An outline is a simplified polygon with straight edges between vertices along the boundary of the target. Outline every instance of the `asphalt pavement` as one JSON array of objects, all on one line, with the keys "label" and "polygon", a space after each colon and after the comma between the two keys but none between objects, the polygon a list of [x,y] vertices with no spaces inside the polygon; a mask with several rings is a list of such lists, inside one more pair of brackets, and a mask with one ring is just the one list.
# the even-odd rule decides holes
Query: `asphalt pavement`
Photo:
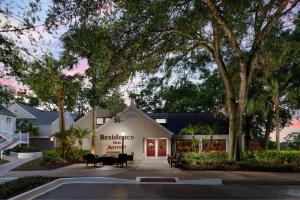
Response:
[{"label": "asphalt pavement", "polygon": [[253,184],[249,185],[245,184],[241,185],[210,185],[212,186],[204,185],[189,185],[167,184],[66,184],[55,189],[36,198],[37,199],[300,199],[300,185],[255,185]]}]

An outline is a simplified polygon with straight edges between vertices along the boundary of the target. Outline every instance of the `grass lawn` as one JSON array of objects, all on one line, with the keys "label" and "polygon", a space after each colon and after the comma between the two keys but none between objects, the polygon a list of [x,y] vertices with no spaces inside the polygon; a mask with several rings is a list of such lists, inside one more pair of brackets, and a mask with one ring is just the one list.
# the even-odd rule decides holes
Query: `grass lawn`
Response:
[{"label": "grass lawn", "polygon": [[47,177],[36,176],[32,177],[25,177],[14,180],[0,184],[0,199],[7,199],[22,193],[30,190],[37,187],[52,181],[56,179],[57,178],[51,177]]},{"label": "grass lawn", "polygon": [[69,162],[58,164],[51,164],[43,165],[42,162],[42,158],[39,158],[32,160],[19,166],[12,170],[15,171],[29,171],[46,170],[51,170],[66,166],[71,164],[73,163],[67,163]]},{"label": "grass lawn", "polygon": [[0,165],[4,164],[9,162],[9,161],[2,159],[0,159]]}]

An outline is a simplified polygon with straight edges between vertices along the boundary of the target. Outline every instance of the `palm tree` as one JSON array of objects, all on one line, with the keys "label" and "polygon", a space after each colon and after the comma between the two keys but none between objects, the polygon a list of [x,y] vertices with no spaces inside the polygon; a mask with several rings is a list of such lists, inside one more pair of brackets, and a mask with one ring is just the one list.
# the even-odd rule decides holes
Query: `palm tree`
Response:
[{"label": "palm tree", "polygon": [[79,146],[81,151],[82,149],[83,142],[82,140],[87,137],[90,133],[91,132],[87,129],[79,128],[76,129],[75,130],[74,128],[73,133],[76,139],[78,139],[78,148]]},{"label": "palm tree", "polygon": [[212,144],[213,138],[213,134],[214,136],[217,132],[217,126],[215,125],[204,124],[204,125],[199,126],[199,130],[203,133],[207,135],[210,135],[210,140],[208,148],[208,151],[210,151]]},{"label": "palm tree", "polygon": [[181,128],[180,134],[183,135],[192,135],[192,151],[196,151],[195,144],[195,139],[194,135],[199,132],[200,128],[199,130],[199,125],[193,125],[189,124],[188,126],[182,129]]},{"label": "palm tree", "polygon": [[75,137],[74,136],[73,131],[72,129],[68,129],[68,130],[62,132],[58,132],[53,135],[53,136],[61,142],[62,146],[62,156],[65,160],[65,152],[72,149],[72,147],[75,141]]},{"label": "palm tree", "polygon": [[33,126],[32,122],[27,119],[23,119],[17,122],[17,131],[26,132],[27,132],[31,135],[29,136],[36,136],[40,133],[38,133],[39,129],[37,127],[33,127]]}]

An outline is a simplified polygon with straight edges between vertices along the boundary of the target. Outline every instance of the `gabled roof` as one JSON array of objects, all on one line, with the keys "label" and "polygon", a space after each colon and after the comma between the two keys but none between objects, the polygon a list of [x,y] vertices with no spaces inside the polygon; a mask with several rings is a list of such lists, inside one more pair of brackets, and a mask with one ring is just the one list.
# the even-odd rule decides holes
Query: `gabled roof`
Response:
[{"label": "gabled roof", "polygon": [[[133,106],[127,106],[123,111],[116,115],[119,116],[123,113],[124,113],[130,109],[132,108],[135,111],[142,115],[155,125],[167,132],[169,135],[173,135],[173,133],[165,127],[153,120],[154,119],[150,117],[145,113],[137,108]],[[96,131],[98,131],[102,129],[110,124],[114,122],[114,120],[109,120],[108,122],[101,126],[96,129]]]},{"label": "gabled roof", "polygon": [[[109,110],[100,108],[101,107],[98,107],[94,110],[96,111],[95,116],[96,114],[96,118],[111,118],[112,116],[112,115]],[[76,120],[75,124],[80,122],[82,120],[86,118],[87,117],[89,116],[87,115],[92,115],[92,111],[93,111],[92,109],[88,111],[85,115],[80,118]]]},{"label": "gabled roof", "polygon": [[0,105],[0,114],[13,117],[16,117],[16,115],[9,110],[4,107],[5,106]]},{"label": "gabled roof", "polygon": [[219,130],[219,134],[227,134],[228,132],[228,119],[223,115],[218,115],[216,116],[212,113],[147,113],[147,115],[154,119],[160,118],[164,118],[167,119],[167,123],[163,125],[165,126],[165,127],[176,135],[184,128],[188,126],[189,124],[193,125],[204,124],[214,125],[215,124],[217,125]]},{"label": "gabled roof", "polygon": [[56,111],[45,111],[35,108],[23,103],[17,102],[16,104],[21,107],[29,113],[35,117],[35,118],[29,120],[34,124],[37,125],[49,125],[58,118],[58,112]]}]

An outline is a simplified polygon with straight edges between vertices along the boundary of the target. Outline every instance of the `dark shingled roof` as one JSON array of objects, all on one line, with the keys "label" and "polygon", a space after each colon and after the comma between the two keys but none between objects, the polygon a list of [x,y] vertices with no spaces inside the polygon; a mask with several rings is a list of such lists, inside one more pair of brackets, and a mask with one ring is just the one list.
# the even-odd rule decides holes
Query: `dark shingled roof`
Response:
[{"label": "dark shingled roof", "polygon": [[0,106],[0,114],[8,116],[16,117],[16,115],[9,110],[4,107],[1,105]]},{"label": "dark shingled roof", "polygon": [[192,125],[201,124],[217,125],[219,133],[217,134],[227,134],[228,132],[228,120],[225,116],[220,114],[216,116],[212,113],[147,113],[147,115],[154,119],[160,118],[164,118],[168,120],[166,124],[161,124],[176,135],[179,134],[180,130],[186,127],[190,124]]},{"label": "dark shingled roof", "polygon": [[33,124],[36,125],[49,125],[58,118],[58,112],[56,111],[45,111],[37,109],[23,103],[18,102],[17,104],[23,108],[25,110],[35,117],[34,119],[30,119]]}]

